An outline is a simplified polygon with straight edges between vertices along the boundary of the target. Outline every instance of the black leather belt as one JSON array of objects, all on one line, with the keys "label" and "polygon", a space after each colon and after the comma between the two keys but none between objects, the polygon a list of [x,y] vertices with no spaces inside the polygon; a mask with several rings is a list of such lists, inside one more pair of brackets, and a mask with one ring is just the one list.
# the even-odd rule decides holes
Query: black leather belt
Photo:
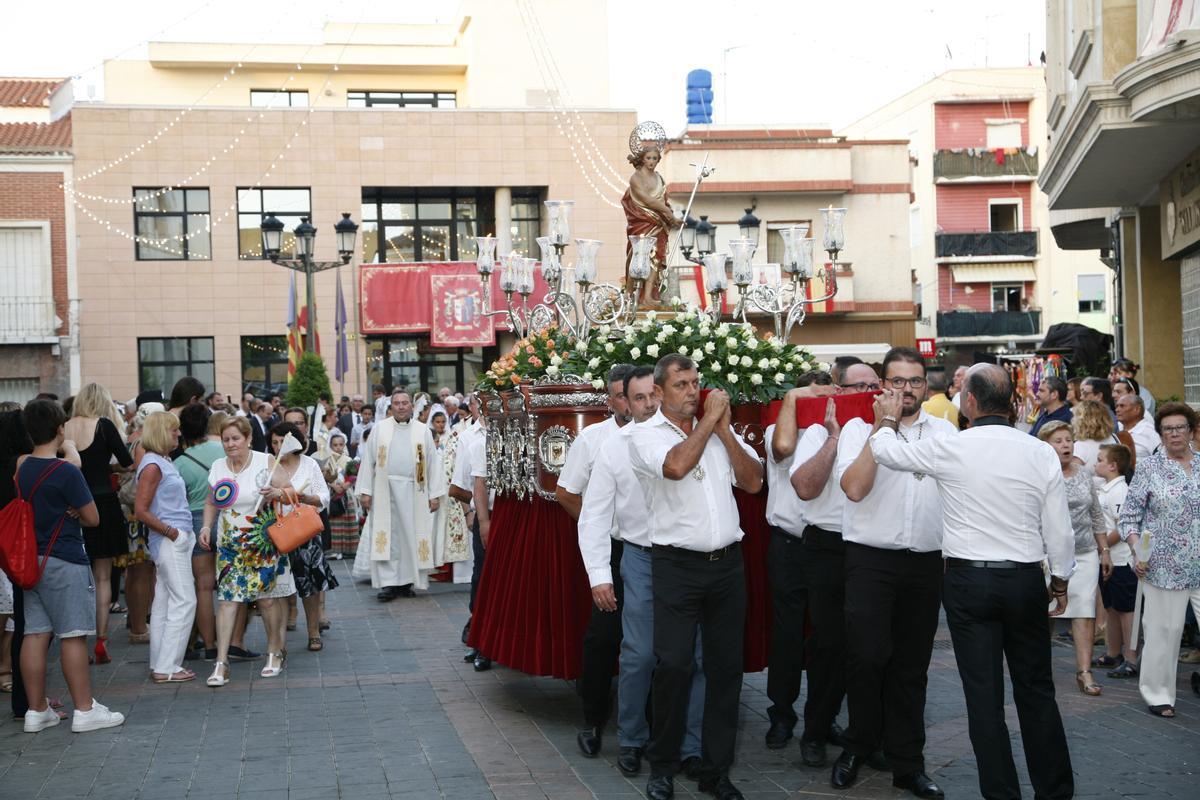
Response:
[{"label": "black leather belt", "polygon": [[982,561],[948,557],[946,561],[948,567],[961,568],[1002,569],[1041,569],[1041,562],[1020,562],[1008,560],[990,561]]},{"label": "black leather belt", "polygon": [[682,555],[706,561],[717,561],[734,552],[739,548],[739,543],[736,542],[723,548],[709,552],[697,551],[673,546],[661,545],[653,545],[654,551],[662,551],[675,555]]}]

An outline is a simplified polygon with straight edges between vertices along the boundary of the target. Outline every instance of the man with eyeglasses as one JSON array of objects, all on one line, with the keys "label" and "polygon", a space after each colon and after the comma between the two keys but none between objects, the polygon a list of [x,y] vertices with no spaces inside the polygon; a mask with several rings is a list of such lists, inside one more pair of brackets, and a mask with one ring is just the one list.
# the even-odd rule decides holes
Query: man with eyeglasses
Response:
[{"label": "man with eyeglasses", "polygon": [[919,473],[897,471],[876,464],[868,441],[884,425],[896,424],[897,435],[905,444],[951,436],[957,431],[948,421],[931,416],[921,407],[928,391],[924,359],[913,348],[893,347],[883,360],[884,386],[902,397],[899,419],[879,417],[873,427],[859,418],[848,421],[841,432],[835,474],[846,497],[842,533],[845,551],[846,688],[849,716],[845,748],[832,768],[831,785],[842,790],[855,784],[860,766],[880,744],[893,773],[893,784],[923,798],[943,797],[943,791],[927,776],[923,757],[925,699],[928,668],[937,627],[943,566],[941,558],[942,506],[936,482]]},{"label": "man with eyeglasses", "polygon": [[[801,542],[804,576],[809,598],[809,615],[814,629],[807,643],[811,652],[808,669],[808,698],[804,711],[804,730],[800,742],[802,760],[808,766],[823,766],[826,762],[826,743],[845,694],[844,546],[842,537],[845,494],[832,476],[841,432],[833,398],[828,398],[824,424],[811,425],[804,432],[795,449],[789,480],[795,493],[803,502],[804,527]],[[856,363],[839,370],[837,395],[880,391],[881,384],[874,370],[866,364]]]}]

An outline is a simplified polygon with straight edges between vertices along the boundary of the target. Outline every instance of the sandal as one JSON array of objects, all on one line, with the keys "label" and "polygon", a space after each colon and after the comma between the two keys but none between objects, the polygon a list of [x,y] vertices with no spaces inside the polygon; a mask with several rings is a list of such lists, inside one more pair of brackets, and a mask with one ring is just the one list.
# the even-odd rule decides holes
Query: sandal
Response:
[{"label": "sandal", "polygon": [[1172,705],[1162,705],[1148,706],[1149,712],[1161,718],[1175,718],[1175,711]]},{"label": "sandal", "polygon": [[1092,660],[1091,666],[1103,668],[1114,668],[1120,666],[1125,660],[1123,656],[1119,654],[1115,655],[1106,654]]},{"label": "sandal", "polygon": [[309,638],[308,643],[308,650],[316,652],[323,650],[323,644],[322,640],[319,636]]},{"label": "sandal", "polygon": [[[283,670],[285,659],[283,653],[269,653],[267,657],[267,663],[261,671],[261,676],[265,678],[270,678],[277,677]],[[278,665],[273,667],[273,660],[278,659]]]},{"label": "sandal", "polygon": [[1137,678],[1139,674],[1137,663],[1125,660],[1121,665],[1107,673],[1108,677],[1118,679]]},{"label": "sandal", "polygon": [[324,631],[330,629],[331,625],[330,621],[326,619],[322,619],[319,623],[319,630]]},{"label": "sandal", "polygon": [[0,693],[12,693],[13,689],[12,671],[0,672]]},{"label": "sandal", "polygon": [[229,683],[229,665],[225,662],[217,660],[214,664],[214,671],[206,681],[206,684],[211,687],[220,687]]},{"label": "sandal", "polygon": [[195,674],[189,670],[181,670],[170,675],[165,675],[153,674],[152,681],[156,684],[178,683],[189,682],[195,680]]},{"label": "sandal", "polygon": [[[1102,692],[1101,686],[1096,683],[1092,675],[1091,670],[1082,670],[1076,672],[1076,682],[1081,693],[1090,696],[1099,696]],[[1083,677],[1085,675],[1090,676],[1086,682]]]},{"label": "sandal", "polygon": [[127,608],[116,601],[115,601],[110,604],[109,611],[110,614],[123,614],[127,613]]},{"label": "sandal", "polygon": [[128,635],[128,639],[131,644],[148,644],[150,641],[150,633],[147,631],[140,633],[136,633],[131,630]]}]

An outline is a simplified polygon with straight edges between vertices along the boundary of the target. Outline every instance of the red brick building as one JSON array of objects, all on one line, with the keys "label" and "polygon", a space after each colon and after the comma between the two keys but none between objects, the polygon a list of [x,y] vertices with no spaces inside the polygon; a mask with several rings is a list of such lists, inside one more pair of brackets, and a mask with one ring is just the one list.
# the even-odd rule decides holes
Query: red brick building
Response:
[{"label": "red brick building", "polygon": [[50,392],[65,398],[80,385],[75,325],[77,312],[73,289],[75,267],[74,220],[62,187],[70,178],[73,160],[71,150],[70,83],[62,80],[0,79],[0,288],[0,400],[24,402],[40,392]]}]

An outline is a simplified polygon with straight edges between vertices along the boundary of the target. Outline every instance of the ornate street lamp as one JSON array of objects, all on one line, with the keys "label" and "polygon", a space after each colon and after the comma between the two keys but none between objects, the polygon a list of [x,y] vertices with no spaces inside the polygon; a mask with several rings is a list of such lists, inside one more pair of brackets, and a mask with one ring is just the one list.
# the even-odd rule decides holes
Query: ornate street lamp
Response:
[{"label": "ornate street lamp", "polygon": [[745,209],[746,214],[738,220],[739,231],[742,238],[751,242],[755,249],[759,243],[761,221],[753,214],[754,206]]}]

